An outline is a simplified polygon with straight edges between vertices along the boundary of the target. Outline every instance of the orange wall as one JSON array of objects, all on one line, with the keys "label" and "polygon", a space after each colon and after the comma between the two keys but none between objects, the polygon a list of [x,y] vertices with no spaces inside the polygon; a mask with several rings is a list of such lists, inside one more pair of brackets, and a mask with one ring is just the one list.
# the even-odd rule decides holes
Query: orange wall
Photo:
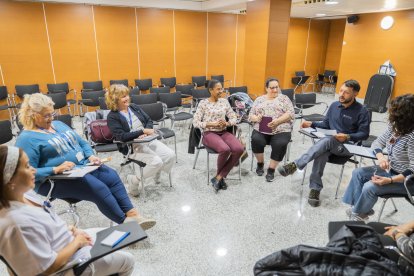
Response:
[{"label": "orange wall", "polygon": [[[46,83],[69,81],[70,87],[80,91],[82,81],[102,80],[107,87],[110,79],[128,78],[130,85],[136,78],[152,78],[156,85],[161,77],[169,77],[176,76],[178,82],[190,82],[193,75],[225,74],[225,79],[236,80],[240,86],[243,82],[242,70],[244,59],[244,15],[152,9],[45,3],[43,11],[43,3],[8,1],[0,0],[0,6],[0,64],[4,77],[4,83],[8,86],[9,92],[13,94],[15,84],[40,84],[42,91],[46,92]],[[46,23],[48,28],[48,36],[46,30]]]},{"label": "orange wall", "polygon": [[326,70],[335,70],[338,74],[343,44],[343,39],[346,21],[346,19],[338,19],[336,20],[330,20],[330,28],[326,53],[325,66]]},{"label": "orange wall", "polygon": [[[414,37],[413,33],[414,25],[414,10],[407,10],[398,12],[367,14],[360,15],[359,21],[355,24],[346,24],[344,38],[345,44],[342,50],[339,73],[339,81],[340,83],[347,79],[354,78],[358,80],[361,84],[361,92],[358,97],[364,98],[365,94],[370,77],[378,71],[379,66],[389,59],[390,59],[397,73],[394,84],[394,88],[393,97],[414,91],[413,84],[413,71],[414,57],[413,53]],[[382,30],[380,27],[380,20],[387,15],[392,15],[394,18],[394,26],[388,30]]]}]

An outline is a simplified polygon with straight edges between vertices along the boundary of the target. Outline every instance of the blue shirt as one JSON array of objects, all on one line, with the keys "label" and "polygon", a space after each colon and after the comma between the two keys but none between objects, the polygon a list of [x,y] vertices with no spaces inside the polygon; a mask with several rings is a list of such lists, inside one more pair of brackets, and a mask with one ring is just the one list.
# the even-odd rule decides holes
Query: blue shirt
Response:
[{"label": "blue shirt", "polygon": [[329,108],[324,121],[320,122],[313,122],[312,127],[316,127],[326,129],[333,129],[340,133],[349,134],[351,141],[355,142],[364,140],[368,138],[370,130],[370,118],[368,110],[361,104],[355,100],[350,106],[346,108],[338,101],[332,103]]},{"label": "blue shirt", "polygon": [[[24,150],[28,156],[30,165],[36,169],[36,185],[35,190],[37,190],[46,177],[53,174],[53,167],[59,166],[65,161],[70,161],[78,165],[83,165],[88,163],[88,157],[93,156],[93,151],[88,142],[84,140],[73,130],[65,124],[59,121],[53,121],[52,124],[57,133],[48,133],[26,130],[22,131],[20,135],[17,137],[16,146]],[[81,151],[83,155],[83,160],[78,160],[77,155]]]}]

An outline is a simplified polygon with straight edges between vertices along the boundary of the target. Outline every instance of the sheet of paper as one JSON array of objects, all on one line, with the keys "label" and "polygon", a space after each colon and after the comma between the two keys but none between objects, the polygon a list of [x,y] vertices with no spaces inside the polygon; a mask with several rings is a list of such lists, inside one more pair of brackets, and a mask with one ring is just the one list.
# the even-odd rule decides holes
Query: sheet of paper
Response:
[{"label": "sheet of paper", "polygon": [[108,246],[113,247],[120,243],[123,240],[129,235],[129,232],[126,232],[115,230],[110,234],[107,237],[101,241],[101,244]]},{"label": "sheet of paper", "polygon": [[91,172],[99,168],[99,166],[87,166],[83,167],[76,167],[75,169],[63,172],[63,174],[69,175],[67,176],[69,177],[82,177]]},{"label": "sheet of paper", "polygon": [[327,136],[332,136],[337,134],[337,131],[336,130],[328,129],[316,128],[316,130],[317,132],[322,133]]},{"label": "sheet of paper", "polygon": [[310,134],[311,132],[313,134],[316,130],[314,128],[310,127],[308,128],[301,128],[301,130],[305,132]]},{"label": "sheet of paper", "polygon": [[376,157],[371,149],[366,147],[359,146],[348,144],[344,144],[344,145],[350,153],[360,156],[371,158],[376,158]]}]

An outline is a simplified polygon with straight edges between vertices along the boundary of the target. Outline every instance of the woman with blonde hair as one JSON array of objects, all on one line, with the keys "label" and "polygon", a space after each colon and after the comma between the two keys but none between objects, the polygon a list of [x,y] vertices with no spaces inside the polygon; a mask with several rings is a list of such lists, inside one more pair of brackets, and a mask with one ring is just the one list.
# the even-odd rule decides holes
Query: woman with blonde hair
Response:
[{"label": "woman with blonde hair", "polygon": [[[106,104],[111,111],[107,116],[108,125],[116,140],[127,142],[140,137],[148,136],[154,134],[153,123],[151,119],[138,105],[130,103],[129,90],[125,85],[114,84],[110,86],[105,96]],[[134,144],[134,158],[147,164],[143,170],[143,179],[153,177],[156,183],[160,183],[160,175],[161,171],[170,174],[175,158],[175,154],[171,149],[161,142],[157,140],[153,140],[148,143],[138,143]],[[129,191],[131,195],[138,196],[139,192],[140,178],[135,175],[128,175],[127,179],[129,183]]]},{"label": "woman with blonde hair", "polygon": [[94,202],[104,215],[116,223],[120,223],[134,219],[145,229],[150,228],[155,225],[155,221],[141,216],[131,203],[124,186],[116,171],[106,166],[101,164],[101,160],[95,156],[91,146],[73,130],[65,124],[59,121],[52,121],[55,115],[54,104],[50,98],[40,93],[26,95],[19,112],[19,117],[24,129],[16,139],[16,146],[24,150],[28,156],[32,167],[36,169],[36,180],[35,191],[42,195],[47,195],[50,189],[50,183],[45,179],[50,176],[60,174],[77,166],[81,166],[91,163],[100,165],[98,169],[81,178],[56,180],[51,196],[55,198],[72,198]]}]

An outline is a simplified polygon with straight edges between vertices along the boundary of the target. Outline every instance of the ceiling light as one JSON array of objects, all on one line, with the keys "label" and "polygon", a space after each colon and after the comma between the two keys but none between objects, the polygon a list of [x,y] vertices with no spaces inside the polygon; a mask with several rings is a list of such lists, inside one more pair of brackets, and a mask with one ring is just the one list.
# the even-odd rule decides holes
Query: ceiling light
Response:
[{"label": "ceiling light", "polygon": [[216,254],[221,257],[226,255],[227,253],[227,249],[225,248],[219,248],[216,250]]},{"label": "ceiling light", "polygon": [[339,3],[340,2],[334,1],[326,1],[325,4],[330,5],[335,5]]},{"label": "ceiling light", "polygon": [[181,210],[186,213],[187,211],[188,213],[191,209],[191,207],[189,205],[185,205],[181,207]]},{"label": "ceiling light", "polygon": [[326,14],[322,13],[317,13],[316,16],[319,17],[326,16]]},{"label": "ceiling light", "polygon": [[390,10],[388,9],[394,9],[396,7],[397,3],[397,1],[395,0],[386,0],[385,2],[384,9]]},{"label": "ceiling light", "polygon": [[385,16],[381,21],[380,25],[382,29],[386,30],[390,29],[393,25],[394,24],[394,20],[392,16]]}]

